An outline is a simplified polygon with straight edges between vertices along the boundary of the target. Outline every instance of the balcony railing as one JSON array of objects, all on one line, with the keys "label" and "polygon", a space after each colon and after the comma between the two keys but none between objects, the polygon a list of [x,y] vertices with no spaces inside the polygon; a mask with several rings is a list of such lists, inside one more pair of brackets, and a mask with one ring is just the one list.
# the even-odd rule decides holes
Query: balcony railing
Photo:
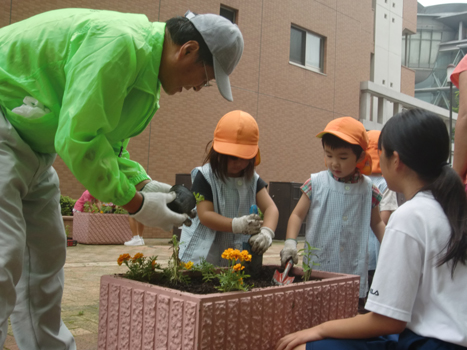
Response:
[{"label": "balcony railing", "polygon": [[[368,130],[381,130],[385,122],[394,115],[405,109],[412,109],[419,108],[431,111],[443,118],[449,131],[449,110],[439,107],[418,99],[382,86],[370,81],[365,81],[360,83],[360,120]],[[453,129],[457,118],[457,113],[452,112],[452,117]]]}]

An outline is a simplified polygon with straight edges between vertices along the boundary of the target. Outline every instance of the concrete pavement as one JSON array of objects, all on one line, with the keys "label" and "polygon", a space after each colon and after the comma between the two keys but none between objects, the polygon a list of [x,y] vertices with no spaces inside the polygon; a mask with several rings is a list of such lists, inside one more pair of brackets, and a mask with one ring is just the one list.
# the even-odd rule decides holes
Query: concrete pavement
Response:
[{"label": "concrete pavement", "polygon": [[[164,239],[145,239],[146,246],[136,247],[128,247],[121,245],[85,245],[79,244],[74,247],[68,247],[65,268],[65,286],[62,304],[62,319],[75,337],[78,350],[97,350],[99,296],[100,276],[118,273],[123,273],[128,269],[123,265],[118,267],[117,260],[120,254],[128,253],[131,255],[140,252],[147,256],[157,255],[159,264],[166,267],[171,251],[168,238]],[[279,253],[283,246],[283,241],[275,241],[264,256],[263,263],[272,264],[280,264]],[[9,327],[7,339],[3,350],[14,350],[19,349],[16,344],[11,327]]]}]

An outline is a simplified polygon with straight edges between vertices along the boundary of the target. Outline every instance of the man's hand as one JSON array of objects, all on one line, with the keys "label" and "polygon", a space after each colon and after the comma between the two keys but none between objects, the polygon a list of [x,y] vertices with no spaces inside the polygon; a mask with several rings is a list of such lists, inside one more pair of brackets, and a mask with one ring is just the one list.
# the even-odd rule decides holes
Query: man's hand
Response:
[{"label": "man's hand", "polygon": [[286,262],[291,258],[293,259],[294,264],[298,264],[298,260],[297,241],[294,239],[286,239],[284,247],[280,253],[281,261],[281,266],[285,266]]},{"label": "man's hand", "polygon": [[247,215],[237,218],[233,218],[232,223],[232,232],[235,234],[244,234],[253,235],[259,233],[263,222],[260,218],[260,216],[256,214]]},{"label": "man's hand", "polygon": [[252,236],[249,240],[249,244],[251,245],[252,251],[258,255],[263,255],[271,245],[272,243],[272,239],[273,239],[275,235],[273,231],[270,228],[266,227],[262,227],[259,233],[255,235]]},{"label": "man's hand", "polygon": [[143,203],[139,211],[129,215],[146,226],[153,227],[159,227],[165,231],[169,231],[175,226],[180,226],[190,217],[186,214],[179,214],[174,212],[167,207],[167,203],[172,202],[176,197],[175,192],[166,193],[157,192],[141,193],[144,198]]},{"label": "man's hand", "polygon": [[170,190],[172,186],[168,184],[165,183],[152,180],[144,186],[141,190],[141,192],[145,193],[158,192],[165,193],[169,193]]}]

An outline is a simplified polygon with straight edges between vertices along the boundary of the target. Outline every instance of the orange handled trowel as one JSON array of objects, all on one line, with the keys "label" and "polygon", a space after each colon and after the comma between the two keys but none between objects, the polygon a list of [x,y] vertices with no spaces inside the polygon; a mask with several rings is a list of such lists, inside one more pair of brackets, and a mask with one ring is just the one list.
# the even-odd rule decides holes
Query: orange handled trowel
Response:
[{"label": "orange handled trowel", "polygon": [[287,262],[285,266],[284,272],[281,273],[277,270],[275,270],[273,277],[272,282],[277,285],[289,285],[289,284],[293,283],[295,277],[289,276],[288,275],[289,271],[293,268],[293,262],[291,257]]}]

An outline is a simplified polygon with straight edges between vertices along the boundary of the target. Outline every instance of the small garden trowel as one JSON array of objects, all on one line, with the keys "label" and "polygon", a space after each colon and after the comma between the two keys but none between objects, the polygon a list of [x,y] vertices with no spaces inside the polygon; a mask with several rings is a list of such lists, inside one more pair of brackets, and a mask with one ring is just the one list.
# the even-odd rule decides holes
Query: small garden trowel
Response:
[{"label": "small garden trowel", "polygon": [[287,285],[293,283],[295,277],[289,276],[288,275],[289,271],[291,270],[293,266],[293,261],[291,257],[287,262],[283,273],[281,273],[277,270],[275,270],[273,277],[272,282],[277,285]]}]

